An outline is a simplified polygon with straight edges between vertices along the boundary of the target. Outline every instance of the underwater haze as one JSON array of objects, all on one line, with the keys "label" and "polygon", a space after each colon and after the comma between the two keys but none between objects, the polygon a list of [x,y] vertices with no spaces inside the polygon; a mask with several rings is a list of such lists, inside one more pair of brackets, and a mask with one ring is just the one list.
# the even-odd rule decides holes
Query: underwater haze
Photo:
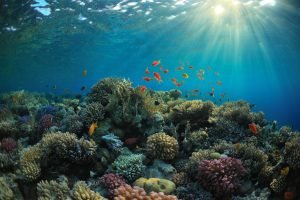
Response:
[{"label": "underwater haze", "polygon": [[232,200],[300,200],[300,4],[299,0],[0,0],[0,200]]},{"label": "underwater haze", "polygon": [[[233,100],[245,99],[255,105],[255,109],[263,110],[268,119],[277,121],[281,124],[288,124],[296,128],[300,128],[299,112],[300,114],[299,97],[300,85],[299,81],[300,41],[300,11],[298,1],[278,0],[256,0],[252,1],[224,0],[170,0],[166,1],[152,0],[130,1],[96,0],[48,1],[5,1],[1,2],[0,33],[0,71],[1,85],[0,90],[4,92],[24,89],[30,91],[61,93],[68,91],[72,93],[79,93],[82,86],[90,87],[99,79],[110,76],[129,78],[136,85],[143,85],[156,90],[168,90],[175,87],[168,79],[176,75],[175,69],[182,63],[190,63],[196,70],[210,66],[219,73],[223,86],[216,86],[216,94],[226,93],[226,99]],[[162,65],[171,70],[160,85],[156,81],[143,83],[145,67],[151,68],[152,60],[160,60]],[[212,87],[202,82],[195,75],[191,75],[179,89],[183,91],[199,89],[205,93]],[[89,74],[82,78],[81,72],[86,69]],[[206,80],[214,83],[216,79]],[[57,87],[55,91],[50,88]]]}]

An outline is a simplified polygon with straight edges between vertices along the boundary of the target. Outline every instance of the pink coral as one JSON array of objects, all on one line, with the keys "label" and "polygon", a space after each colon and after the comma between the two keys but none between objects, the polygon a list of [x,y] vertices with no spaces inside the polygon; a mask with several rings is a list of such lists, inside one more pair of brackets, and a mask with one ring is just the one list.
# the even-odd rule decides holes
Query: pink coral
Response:
[{"label": "pink coral", "polygon": [[125,184],[127,185],[124,185],[115,190],[115,194],[114,200],[131,200],[135,199],[140,200],[178,200],[176,196],[172,195],[165,195],[165,194],[161,192],[157,193],[155,192],[151,192],[148,196],[147,194],[143,188],[136,187],[130,187],[132,186]]},{"label": "pink coral", "polygon": [[126,184],[125,180],[122,176],[115,174],[111,173],[103,175],[100,179],[100,182],[104,187],[108,189],[109,194],[112,195],[114,192],[114,190]]},{"label": "pink coral", "polygon": [[12,138],[3,138],[1,142],[2,150],[3,148],[6,152],[10,152],[14,150],[17,146],[17,145],[16,141]]},{"label": "pink coral", "polygon": [[212,160],[203,160],[199,165],[199,170],[200,174],[199,181],[203,184],[204,188],[212,192],[217,197],[227,197],[237,192],[238,188],[239,189],[242,177],[246,174],[246,171],[242,164],[242,162],[238,159],[227,157],[229,158],[223,158]]}]

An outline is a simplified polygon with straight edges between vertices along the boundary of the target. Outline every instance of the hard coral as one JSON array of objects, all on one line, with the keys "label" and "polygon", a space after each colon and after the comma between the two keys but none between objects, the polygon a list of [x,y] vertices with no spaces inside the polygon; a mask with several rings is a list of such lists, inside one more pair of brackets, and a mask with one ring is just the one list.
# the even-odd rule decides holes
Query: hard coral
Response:
[{"label": "hard coral", "polygon": [[290,141],[285,144],[284,158],[291,168],[296,170],[300,169],[300,136],[297,136]]},{"label": "hard coral", "polygon": [[166,195],[162,193],[151,192],[149,195],[147,195],[144,189],[137,187],[133,187],[133,188],[129,185],[125,184],[127,185],[122,186],[115,190],[115,195],[114,200],[131,200],[135,199],[144,200],[177,200],[177,197],[172,195]]},{"label": "hard coral", "polygon": [[148,137],[147,142],[147,150],[150,155],[155,158],[165,160],[170,160],[174,158],[177,154],[179,150],[179,146],[177,140],[174,138],[168,135],[163,132],[161,132],[152,135]]},{"label": "hard coral", "polygon": [[205,188],[210,191],[213,192],[216,197],[229,197],[237,192],[240,186],[242,178],[246,173],[246,171],[242,164],[240,160],[234,158],[226,157],[228,158],[223,158],[212,160],[203,160],[199,165],[199,171],[200,175],[199,180],[204,187]]},{"label": "hard coral", "polygon": [[150,192],[152,191],[157,192],[162,192],[165,194],[169,194],[173,192],[176,188],[175,184],[171,181],[166,179],[154,178],[148,178],[150,179],[143,178],[139,178],[132,184],[135,186],[137,186],[145,189],[145,191],[149,193]]},{"label": "hard coral", "polygon": [[45,114],[47,115],[43,115],[39,121],[39,129],[42,131],[48,130],[51,127],[57,124],[54,121],[54,116],[50,114]]},{"label": "hard coral", "polygon": [[49,181],[45,180],[47,181],[40,181],[37,185],[37,190],[38,200],[50,200],[54,199],[59,200],[65,200],[70,198],[69,195],[69,188],[66,182],[60,183],[56,181],[53,180]]},{"label": "hard coral", "polygon": [[72,191],[72,196],[74,199],[75,200],[104,200],[106,199],[99,194],[100,193],[95,192],[88,187],[85,182],[81,181],[78,181],[74,186],[73,190]]},{"label": "hard coral", "polygon": [[10,152],[14,150],[15,148],[16,150],[17,145],[16,141],[12,138],[4,138],[3,140],[2,138],[1,144],[2,150],[3,148],[6,152]]},{"label": "hard coral", "polygon": [[83,122],[84,122],[86,126],[90,126],[93,123],[98,122],[104,118],[104,112],[105,114],[104,108],[102,104],[97,102],[93,102],[93,103],[86,105],[88,106],[84,109],[83,110],[81,116],[82,114]]},{"label": "hard coral", "polygon": [[0,177],[0,199],[3,200],[11,200],[15,199],[15,198],[14,194],[9,185],[4,177]]},{"label": "hard coral", "polygon": [[117,174],[109,173],[104,175],[100,178],[100,182],[108,191],[110,195],[113,195],[115,189],[119,188],[121,186],[125,185],[126,183],[125,179],[121,176]]},{"label": "hard coral", "polygon": [[20,165],[22,175],[23,175],[25,180],[28,181],[34,181],[40,177],[41,173],[40,161],[42,153],[41,149],[40,148],[37,144],[36,146],[30,147],[23,150],[22,150],[21,154]]}]

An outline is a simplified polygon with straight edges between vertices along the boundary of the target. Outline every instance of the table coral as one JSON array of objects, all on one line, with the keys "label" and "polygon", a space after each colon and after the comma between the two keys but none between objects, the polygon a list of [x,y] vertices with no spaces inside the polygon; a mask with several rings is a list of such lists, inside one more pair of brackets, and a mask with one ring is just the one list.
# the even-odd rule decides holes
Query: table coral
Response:
[{"label": "table coral", "polygon": [[179,146],[177,140],[174,138],[168,135],[163,132],[159,132],[148,137],[147,140],[147,150],[150,156],[154,158],[165,160],[170,160],[174,158],[177,154],[179,150]]}]

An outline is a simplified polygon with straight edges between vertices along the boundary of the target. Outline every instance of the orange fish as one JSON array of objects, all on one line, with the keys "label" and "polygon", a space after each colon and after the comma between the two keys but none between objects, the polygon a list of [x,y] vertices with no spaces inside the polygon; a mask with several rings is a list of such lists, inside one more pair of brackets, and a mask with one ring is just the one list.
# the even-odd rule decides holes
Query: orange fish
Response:
[{"label": "orange fish", "polygon": [[145,71],[146,74],[149,74],[149,71],[148,66]]},{"label": "orange fish", "polygon": [[148,82],[152,80],[153,79],[149,77],[145,77],[142,79]]},{"label": "orange fish", "polygon": [[182,85],[179,83],[174,84],[179,87]]},{"label": "orange fish", "polygon": [[140,91],[141,93],[142,91],[142,93],[146,91],[146,86],[141,86]]},{"label": "orange fish", "polygon": [[94,133],[97,127],[97,123],[93,122],[90,126],[88,132],[89,136],[92,136]]},{"label": "orange fish", "polygon": [[163,81],[162,80],[160,74],[156,72],[153,73],[153,74],[155,78],[159,83]]},{"label": "orange fish", "polygon": [[167,70],[166,68],[163,72],[166,74],[169,72],[168,68]]},{"label": "orange fish", "polygon": [[257,135],[258,131],[257,129],[257,125],[254,123],[252,123],[248,125],[249,128],[251,132],[255,135]]},{"label": "orange fish", "polygon": [[172,78],[171,80],[174,84],[175,82],[176,84],[177,80],[176,78]]},{"label": "orange fish", "polygon": [[152,62],[152,66],[156,66],[160,64],[160,60],[156,60]]}]

